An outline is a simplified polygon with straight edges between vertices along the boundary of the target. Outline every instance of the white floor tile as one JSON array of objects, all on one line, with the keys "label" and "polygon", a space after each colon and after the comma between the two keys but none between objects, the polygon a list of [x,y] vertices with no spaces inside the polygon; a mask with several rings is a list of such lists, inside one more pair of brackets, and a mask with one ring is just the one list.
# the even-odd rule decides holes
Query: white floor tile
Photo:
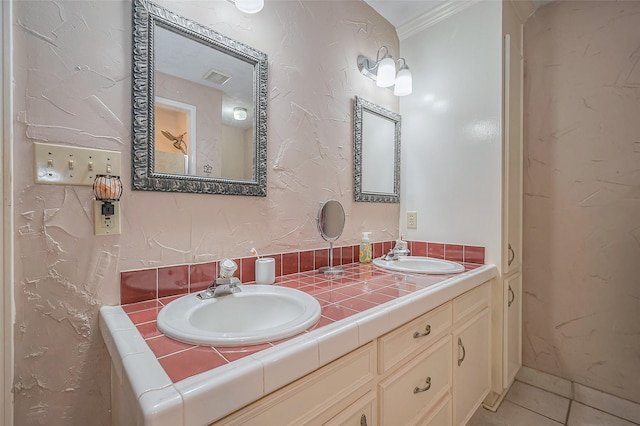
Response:
[{"label": "white floor tile", "polygon": [[560,396],[521,382],[515,381],[504,399],[506,400],[557,421],[557,422],[564,423],[567,417],[570,400]]},{"label": "white floor tile", "polygon": [[562,424],[515,404],[505,400],[501,405],[496,413],[491,412],[482,408],[477,411],[467,424],[467,426],[560,426]]},{"label": "white floor tile", "polygon": [[635,426],[635,424],[587,406],[574,401],[571,404],[569,419],[567,425],[570,426]]},{"label": "white floor tile", "polygon": [[537,370],[522,365],[516,376],[516,380],[523,382],[548,391],[565,397],[571,399],[573,398],[572,384],[571,381]]},{"label": "white floor tile", "polygon": [[640,423],[640,405],[600,391],[575,383],[574,386],[574,398],[576,401],[622,418],[635,423]]}]

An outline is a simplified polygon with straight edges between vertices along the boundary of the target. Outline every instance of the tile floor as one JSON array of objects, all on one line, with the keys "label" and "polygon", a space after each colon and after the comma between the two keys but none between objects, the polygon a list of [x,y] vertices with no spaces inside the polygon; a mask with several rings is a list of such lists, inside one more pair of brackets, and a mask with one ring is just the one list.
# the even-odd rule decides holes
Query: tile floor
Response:
[{"label": "tile floor", "polygon": [[508,392],[504,400],[496,413],[492,412],[480,407],[466,426],[557,426],[561,425],[576,426],[633,426],[637,424],[596,409],[573,400],[520,381],[516,380]]}]

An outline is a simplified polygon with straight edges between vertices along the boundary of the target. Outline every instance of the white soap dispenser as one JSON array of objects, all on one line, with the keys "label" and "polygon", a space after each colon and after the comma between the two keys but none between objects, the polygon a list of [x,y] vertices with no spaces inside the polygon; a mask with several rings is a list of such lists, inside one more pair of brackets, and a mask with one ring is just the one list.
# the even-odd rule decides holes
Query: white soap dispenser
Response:
[{"label": "white soap dispenser", "polygon": [[360,263],[371,263],[372,259],[372,246],[370,241],[369,236],[372,232],[362,232],[362,239],[360,244],[359,255],[359,259]]}]

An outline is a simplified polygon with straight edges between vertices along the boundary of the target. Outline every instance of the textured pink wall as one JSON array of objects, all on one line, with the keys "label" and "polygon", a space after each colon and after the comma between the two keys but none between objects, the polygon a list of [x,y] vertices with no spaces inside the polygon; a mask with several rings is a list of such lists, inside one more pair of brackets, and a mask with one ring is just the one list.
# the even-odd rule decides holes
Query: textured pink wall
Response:
[{"label": "textured pink wall", "polygon": [[524,364],[640,403],[640,2],[576,1],[558,1],[538,10],[525,26],[525,104],[524,297],[523,359]]},{"label": "textured pink wall", "polygon": [[[338,244],[356,243],[362,230],[371,230],[376,241],[394,239],[398,233],[399,205],[352,203],[352,99],[356,94],[397,112],[399,103],[389,90],[383,90],[357,72],[356,57],[360,53],[373,57],[379,46],[386,43],[397,58],[398,42],[394,29],[362,1],[267,1],[264,11],[254,16],[242,15],[227,1],[161,2],[168,7],[269,54],[268,161],[268,196],[264,198],[139,192],[130,191],[130,1],[22,1],[14,3],[15,73],[15,277],[16,326],[15,331],[15,398],[16,424],[109,424],[109,359],[97,327],[98,307],[119,302],[119,271],[144,267],[213,260],[224,256],[245,257],[252,246],[269,253],[326,247],[316,230],[315,215],[321,202],[332,197],[342,202],[347,214],[346,229]],[[91,191],[89,187],[46,186],[33,184],[33,141],[45,141],[123,151],[122,236],[93,237]]]}]

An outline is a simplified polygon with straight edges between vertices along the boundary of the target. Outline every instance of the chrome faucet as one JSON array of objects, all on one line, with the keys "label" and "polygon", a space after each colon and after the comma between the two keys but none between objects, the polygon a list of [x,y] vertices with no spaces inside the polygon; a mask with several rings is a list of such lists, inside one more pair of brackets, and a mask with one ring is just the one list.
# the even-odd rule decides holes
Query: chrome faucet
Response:
[{"label": "chrome faucet", "polygon": [[390,250],[389,253],[383,256],[383,259],[387,261],[392,260],[398,260],[399,256],[407,256],[410,254],[410,250],[408,248],[407,242],[402,240],[402,236],[400,239],[396,240],[396,246]]},{"label": "chrome faucet", "polygon": [[212,282],[210,286],[205,290],[197,294],[197,297],[202,300],[224,296],[229,295],[235,293],[241,292],[241,288],[237,286],[242,283],[240,281],[237,277],[232,277],[230,278],[219,278]]},{"label": "chrome faucet", "polygon": [[233,260],[227,259],[223,259],[220,263],[220,277],[215,280],[205,291],[197,294],[197,297],[202,300],[219,297],[241,292],[241,288],[237,286],[241,284],[238,278],[233,276],[233,274],[237,269],[237,265]]}]

